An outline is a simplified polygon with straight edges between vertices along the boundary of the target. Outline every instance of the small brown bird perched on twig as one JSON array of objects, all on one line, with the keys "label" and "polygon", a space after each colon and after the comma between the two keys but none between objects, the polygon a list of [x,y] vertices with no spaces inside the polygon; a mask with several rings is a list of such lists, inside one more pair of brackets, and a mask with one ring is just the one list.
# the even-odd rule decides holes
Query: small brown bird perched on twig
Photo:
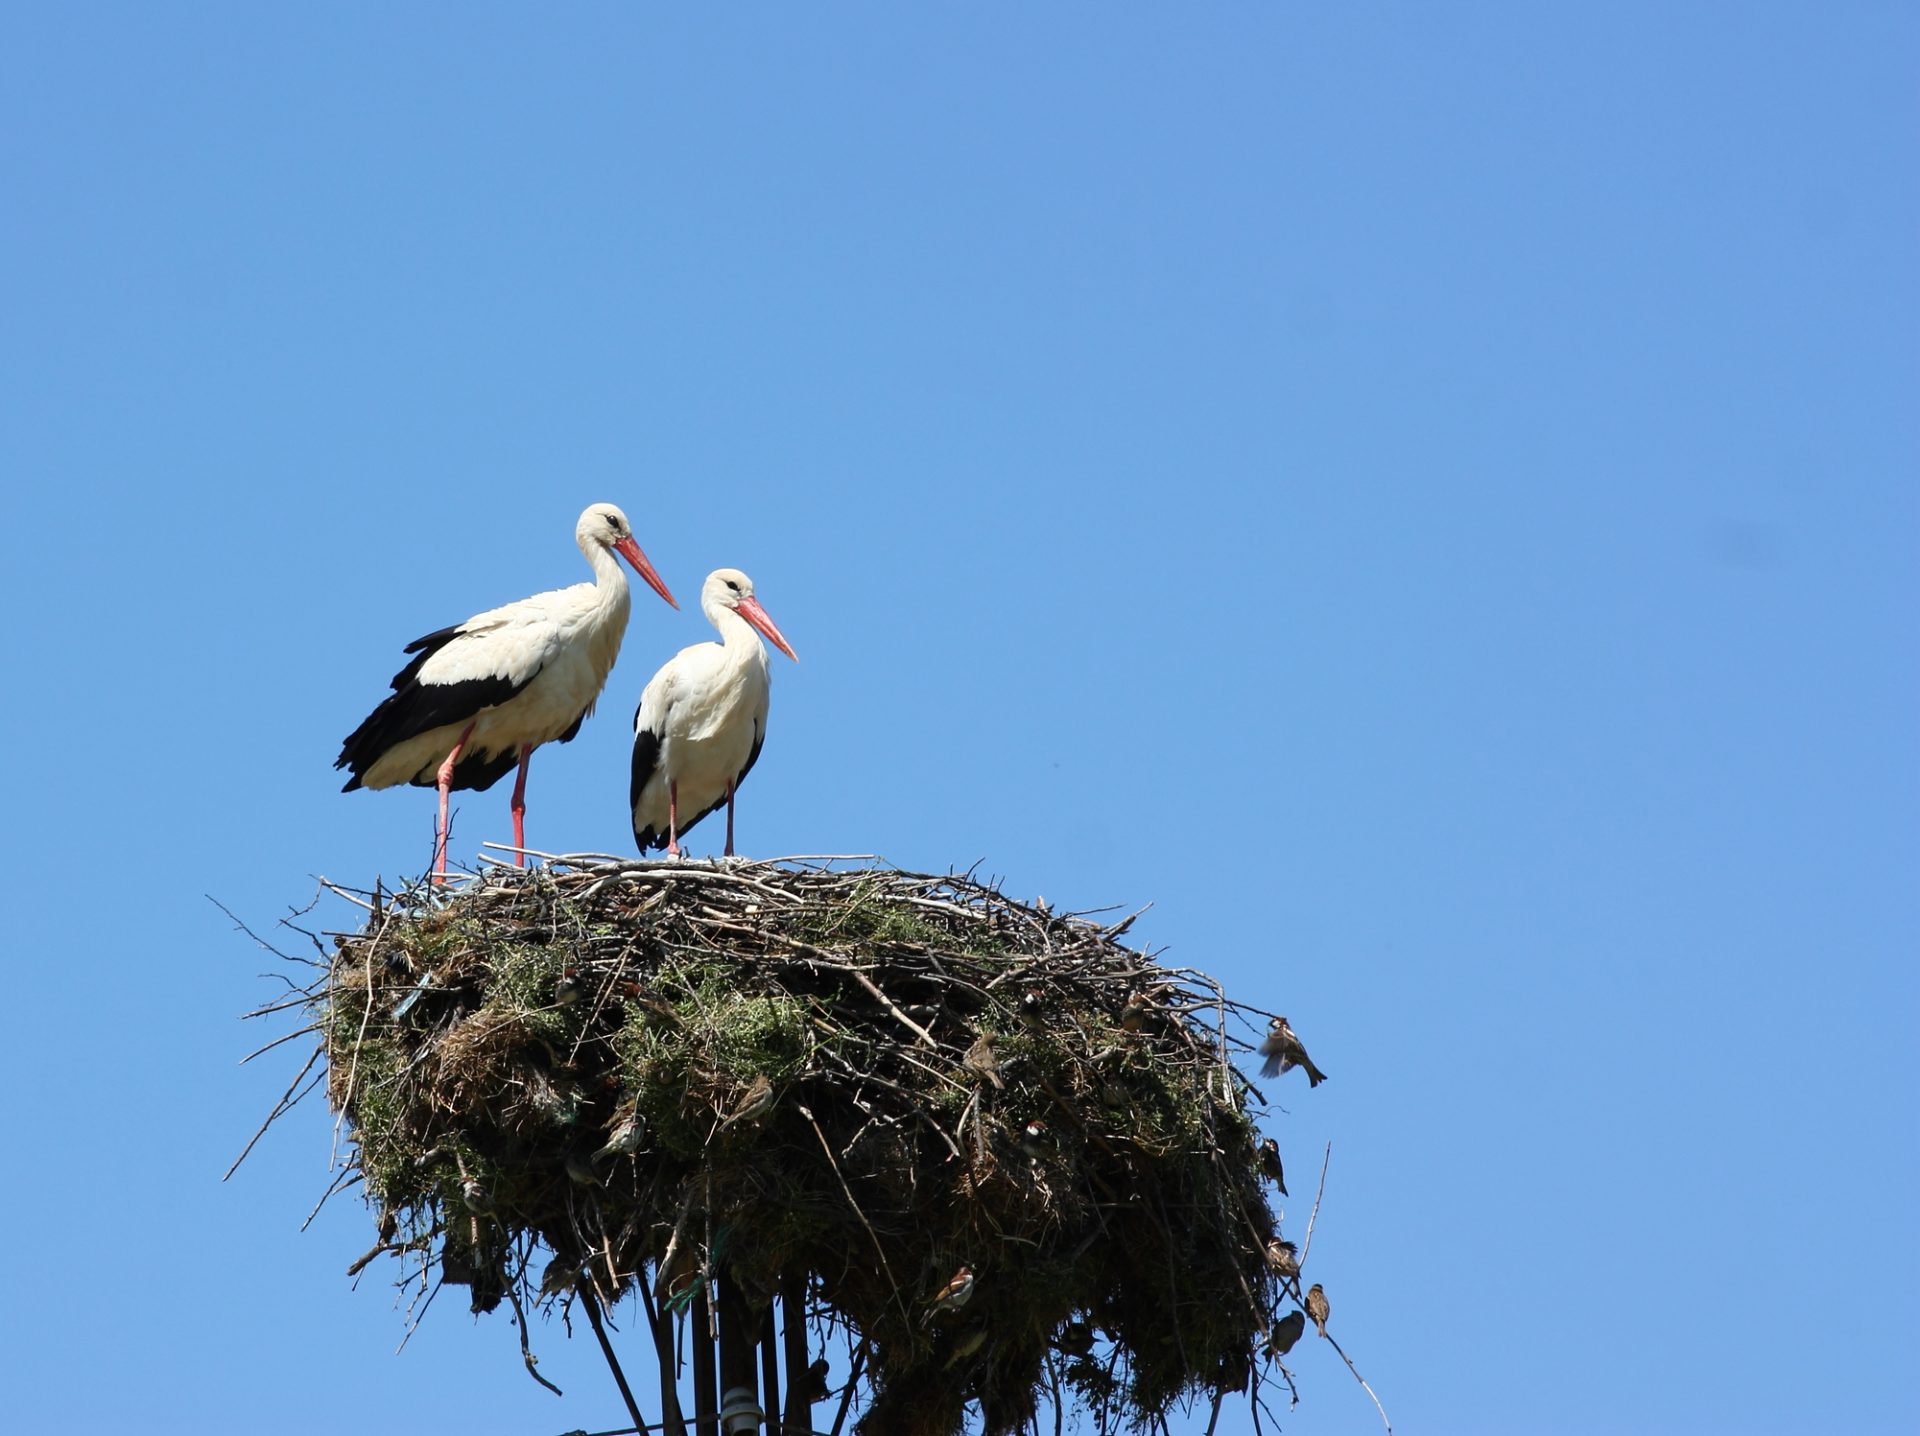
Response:
[{"label": "small brown bird perched on twig", "polygon": [[829,1393],[829,1361],[822,1356],[811,1362],[802,1379],[802,1398],[810,1405],[825,1401]]},{"label": "small brown bird perched on twig", "polygon": [[1300,1265],[1295,1244],[1275,1237],[1267,1243],[1266,1254],[1269,1266],[1283,1280],[1297,1278],[1300,1272]]},{"label": "small brown bird perched on twig", "polygon": [[963,1264],[934,1296],[927,1303],[928,1310],[923,1318],[923,1323],[939,1313],[959,1310],[970,1298],[976,1282],[971,1267]]},{"label": "small brown bird perched on twig", "polygon": [[1260,1142],[1256,1157],[1256,1168],[1261,1175],[1274,1183],[1282,1196],[1288,1196],[1277,1139],[1269,1137]]},{"label": "small brown bird perched on twig", "polygon": [[1265,1060],[1262,1069],[1262,1075],[1269,1078],[1282,1075],[1296,1065],[1303,1068],[1308,1075],[1310,1088],[1327,1079],[1325,1075],[1311,1060],[1302,1044],[1284,1016],[1277,1016],[1271,1019],[1268,1033],[1258,1049]]},{"label": "small brown bird perched on twig", "polygon": [[744,1095],[716,1130],[722,1130],[741,1121],[758,1117],[770,1109],[774,1101],[774,1093],[771,1082],[765,1074],[760,1074],[754,1081]]},{"label": "small brown bird perched on twig", "polygon": [[1042,1119],[1035,1118],[1025,1124],[1018,1140],[1021,1151],[1031,1160],[1038,1161],[1046,1156],[1051,1145],[1046,1126]]},{"label": "small brown bird perched on twig", "polygon": [[1266,1354],[1275,1358],[1288,1354],[1304,1332],[1305,1316],[1296,1308],[1271,1327],[1266,1340]]},{"label": "small brown bird perched on twig", "polygon": [[635,1153],[644,1145],[646,1130],[645,1119],[634,1107],[627,1107],[618,1121],[606,1143],[593,1153],[593,1159],[597,1161]]},{"label": "small brown bird perched on twig", "polygon": [[1004,1088],[1000,1064],[994,1052],[990,1036],[983,1032],[978,1036],[963,1058],[963,1067],[983,1077],[996,1089]]},{"label": "small brown bird perched on twig", "polygon": [[1068,1356],[1082,1357],[1091,1352],[1094,1342],[1093,1327],[1084,1319],[1074,1318],[1063,1324],[1055,1344],[1060,1351]]},{"label": "small brown bird perched on twig", "polygon": [[1327,1337],[1326,1323],[1330,1315],[1330,1306],[1323,1288],[1320,1283],[1315,1283],[1308,1291],[1305,1302],[1307,1315],[1314,1321],[1320,1336]]},{"label": "small brown bird perched on twig", "polygon": [[477,1214],[488,1214],[494,1212],[494,1203],[492,1195],[486,1186],[476,1179],[468,1178],[462,1181],[461,1188],[462,1200],[469,1210]]},{"label": "small brown bird perched on twig", "polygon": [[576,1287],[582,1275],[582,1263],[576,1258],[557,1256],[550,1261],[545,1269],[538,1292],[540,1298],[547,1298],[570,1291]]},{"label": "small brown bird perched on twig", "polygon": [[988,1328],[981,1326],[962,1334],[956,1341],[951,1355],[942,1369],[949,1369],[975,1355],[985,1343],[988,1335]]}]

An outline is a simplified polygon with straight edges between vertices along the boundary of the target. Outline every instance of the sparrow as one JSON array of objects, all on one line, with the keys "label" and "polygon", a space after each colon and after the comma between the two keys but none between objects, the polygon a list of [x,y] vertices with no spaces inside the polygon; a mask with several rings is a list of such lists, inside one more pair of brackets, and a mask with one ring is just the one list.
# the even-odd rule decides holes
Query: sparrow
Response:
[{"label": "sparrow", "polygon": [[581,1266],[578,1260],[557,1256],[548,1263],[544,1271],[538,1294],[543,1299],[569,1292],[577,1285],[581,1275]]},{"label": "sparrow", "polygon": [[1021,1151],[1031,1160],[1039,1160],[1047,1154],[1050,1145],[1045,1123],[1037,1118],[1026,1123],[1022,1130],[1019,1140]]},{"label": "sparrow", "polygon": [[1256,1157],[1256,1168],[1260,1175],[1273,1182],[1282,1196],[1288,1196],[1279,1148],[1276,1139],[1268,1137],[1259,1144]]},{"label": "sparrow", "polygon": [[1120,1024],[1123,1029],[1130,1032],[1138,1032],[1144,1028],[1150,1003],[1144,993],[1135,992],[1127,998],[1120,1015]]},{"label": "sparrow", "polygon": [[1326,1323],[1330,1315],[1330,1306],[1323,1288],[1320,1283],[1315,1283],[1308,1291],[1305,1304],[1306,1314],[1314,1321],[1320,1336],[1327,1337]]},{"label": "sparrow", "polygon": [[956,1341],[953,1351],[942,1369],[950,1369],[961,1362],[975,1355],[986,1342],[988,1332],[986,1327],[982,1326],[963,1333]]},{"label": "sparrow", "polygon": [[582,1186],[598,1186],[602,1185],[587,1155],[577,1150],[570,1150],[566,1155],[564,1163],[566,1174],[574,1182]]},{"label": "sparrow", "polygon": [[586,986],[580,977],[578,968],[570,966],[563,971],[555,986],[554,1002],[556,1006],[566,1006],[578,1002],[586,994]]},{"label": "sparrow", "polygon": [[996,1089],[1004,1088],[1000,1065],[994,1052],[990,1036],[983,1031],[969,1048],[963,1059],[963,1067],[983,1077]]},{"label": "sparrow", "polygon": [[1037,988],[1028,988],[1019,1000],[1019,1013],[1022,1019],[1033,1026],[1041,1026],[1045,1020],[1046,999],[1042,990]]},{"label": "sparrow", "polygon": [[593,1160],[598,1161],[624,1155],[630,1155],[640,1150],[644,1144],[646,1133],[645,1119],[636,1111],[630,1111],[615,1125],[607,1142],[593,1153]]},{"label": "sparrow", "polygon": [[1268,1242],[1265,1249],[1269,1267],[1283,1280],[1297,1278],[1300,1272],[1300,1265],[1295,1244],[1276,1237]]},{"label": "sparrow", "polygon": [[1303,1068],[1308,1074],[1310,1088],[1325,1080],[1327,1075],[1314,1065],[1302,1044],[1284,1016],[1277,1016],[1271,1020],[1267,1036],[1260,1045],[1259,1052],[1265,1059],[1262,1069],[1262,1076],[1270,1078],[1281,1075],[1295,1066]]},{"label": "sparrow", "polygon": [[739,1122],[756,1118],[764,1114],[774,1104],[774,1092],[771,1081],[762,1073],[754,1081],[726,1118],[719,1125],[719,1131]]},{"label": "sparrow", "polygon": [[494,1209],[494,1202],[491,1194],[484,1184],[474,1178],[466,1178],[461,1185],[461,1194],[463,1202],[471,1212],[478,1214],[491,1213]]},{"label": "sparrow", "polygon": [[965,1305],[971,1297],[975,1284],[975,1278],[970,1266],[962,1265],[935,1295],[927,1303],[928,1310],[923,1322],[938,1313],[956,1311]]},{"label": "sparrow", "polygon": [[1304,1331],[1305,1318],[1302,1312],[1296,1308],[1270,1327],[1266,1341],[1266,1354],[1271,1358],[1277,1358],[1288,1354]]},{"label": "sparrow", "polygon": [[822,1356],[810,1363],[802,1379],[802,1399],[810,1405],[827,1400],[829,1387],[828,1381],[829,1361]]},{"label": "sparrow", "polygon": [[1065,1322],[1054,1344],[1064,1354],[1076,1357],[1084,1357],[1091,1351],[1094,1338],[1093,1329],[1087,1321],[1077,1318]]}]

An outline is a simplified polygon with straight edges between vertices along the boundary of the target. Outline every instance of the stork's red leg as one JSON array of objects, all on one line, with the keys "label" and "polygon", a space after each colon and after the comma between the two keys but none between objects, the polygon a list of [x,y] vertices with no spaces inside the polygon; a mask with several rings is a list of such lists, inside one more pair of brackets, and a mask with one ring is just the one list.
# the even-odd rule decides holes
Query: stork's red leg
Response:
[{"label": "stork's red leg", "polygon": [[511,802],[514,829],[515,867],[525,867],[524,815],[525,811],[524,793],[532,749],[532,744],[522,744],[516,782]]},{"label": "stork's red leg", "polygon": [[680,850],[677,843],[677,782],[669,780],[669,842],[667,851],[670,856],[680,856]]},{"label": "stork's red leg", "polygon": [[444,881],[448,835],[449,797],[451,781],[460,755],[475,726],[470,722],[437,772],[438,808],[433,882],[437,885]]},{"label": "stork's red leg", "polygon": [[725,856],[730,857],[734,855],[734,786],[731,779],[727,784],[727,819],[726,823]]}]

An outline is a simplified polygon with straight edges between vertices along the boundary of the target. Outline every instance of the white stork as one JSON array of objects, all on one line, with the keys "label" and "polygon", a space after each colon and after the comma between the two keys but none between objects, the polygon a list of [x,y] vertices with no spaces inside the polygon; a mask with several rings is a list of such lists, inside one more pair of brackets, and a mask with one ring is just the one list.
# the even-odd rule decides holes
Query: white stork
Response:
[{"label": "white stork", "polygon": [[449,790],[485,790],[518,764],[512,803],[515,848],[524,849],[524,794],[531,751],[544,742],[570,742],[593,707],[618,654],[631,607],[627,581],[614,555],[624,558],[659,595],[676,608],[678,604],[636,542],[625,514],[613,504],[588,506],[576,524],[575,540],[594,570],[594,581],[538,595],[488,611],[415,640],[404,651],[417,656],[392,680],[392,691],[345,741],[335,767],[351,770],[343,791],[408,784],[438,787],[439,809],[435,849],[435,882],[445,877]]},{"label": "white stork", "polygon": [[662,848],[677,857],[680,837],[724,803],[727,810],[726,856],[733,855],[734,800],[737,789],[757,760],[764,740],[770,693],[769,659],[760,634],[797,662],[797,655],[755,597],[751,579],[737,569],[720,569],[709,575],[702,589],[702,610],[723,639],[685,647],[656,673],[644,689],[636,715],[630,793],[635,838],[641,852]]}]

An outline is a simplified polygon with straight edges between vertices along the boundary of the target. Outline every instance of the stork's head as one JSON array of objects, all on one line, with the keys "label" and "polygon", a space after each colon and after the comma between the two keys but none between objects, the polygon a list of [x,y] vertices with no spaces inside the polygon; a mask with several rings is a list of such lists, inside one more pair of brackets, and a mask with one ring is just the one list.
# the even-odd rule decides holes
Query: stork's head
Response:
[{"label": "stork's head", "polygon": [[622,510],[610,503],[596,503],[584,510],[576,527],[576,543],[591,557],[596,549],[613,551],[626,560],[647,584],[672,606],[678,608],[677,602],[636,542],[626,516]]},{"label": "stork's head", "polygon": [[702,607],[711,617],[717,609],[731,609],[791,659],[797,662],[797,656],[791,646],[755,597],[752,580],[741,570],[725,568],[710,573],[702,589]]}]

